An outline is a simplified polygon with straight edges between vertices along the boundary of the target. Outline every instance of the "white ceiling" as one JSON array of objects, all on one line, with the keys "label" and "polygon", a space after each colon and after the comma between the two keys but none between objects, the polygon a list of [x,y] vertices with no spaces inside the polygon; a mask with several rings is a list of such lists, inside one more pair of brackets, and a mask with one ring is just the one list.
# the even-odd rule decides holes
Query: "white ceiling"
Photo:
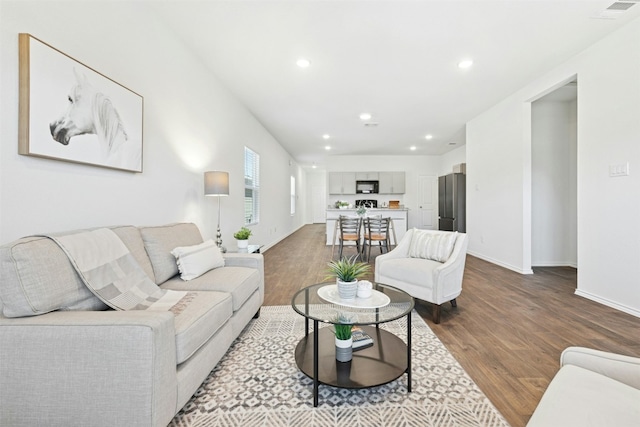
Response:
[{"label": "white ceiling", "polygon": [[[237,97],[300,164],[323,166],[329,155],[438,155],[465,144],[465,123],[534,79],[640,15],[640,5],[636,4],[615,19],[593,19],[615,1],[611,0],[405,1],[179,1],[146,2],[161,18]],[[358,116],[363,112],[370,112],[378,127],[365,127]],[[463,58],[473,58],[474,66],[466,71],[456,65]],[[310,68],[300,69],[295,63],[302,56],[312,61]],[[429,142],[424,138],[427,133],[434,136]],[[326,142],[322,137],[323,133],[332,136]]]}]

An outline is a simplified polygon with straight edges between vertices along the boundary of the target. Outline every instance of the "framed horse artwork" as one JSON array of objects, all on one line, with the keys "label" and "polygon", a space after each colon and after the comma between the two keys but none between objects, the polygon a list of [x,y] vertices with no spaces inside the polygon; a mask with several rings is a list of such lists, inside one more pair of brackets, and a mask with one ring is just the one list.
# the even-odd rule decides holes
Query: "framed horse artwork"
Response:
[{"label": "framed horse artwork", "polygon": [[21,33],[19,37],[19,154],[86,164],[134,172],[142,172],[143,137],[143,97],[127,88],[30,35]]}]

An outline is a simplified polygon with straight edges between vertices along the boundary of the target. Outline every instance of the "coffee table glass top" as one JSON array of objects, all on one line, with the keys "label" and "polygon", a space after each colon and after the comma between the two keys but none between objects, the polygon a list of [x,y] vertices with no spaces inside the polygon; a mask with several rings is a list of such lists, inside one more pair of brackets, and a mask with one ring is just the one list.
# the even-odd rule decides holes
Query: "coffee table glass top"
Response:
[{"label": "coffee table glass top", "polygon": [[349,323],[364,325],[369,325],[383,323],[395,320],[407,315],[414,308],[414,299],[408,294],[396,288],[386,285],[374,283],[372,288],[388,296],[390,302],[383,307],[375,308],[357,307],[353,300],[345,300],[343,304],[330,302],[318,295],[318,290],[328,285],[332,285],[336,283],[319,283],[300,290],[292,297],[292,306],[295,311],[309,319],[316,320],[326,323],[337,323],[338,316],[349,319]]}]

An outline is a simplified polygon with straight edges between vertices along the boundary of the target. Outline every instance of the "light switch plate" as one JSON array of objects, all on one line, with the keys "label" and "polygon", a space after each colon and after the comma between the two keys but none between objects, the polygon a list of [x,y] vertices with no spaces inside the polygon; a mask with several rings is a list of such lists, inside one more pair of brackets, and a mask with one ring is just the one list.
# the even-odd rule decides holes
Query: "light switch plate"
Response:
[{"label": "light switch plate", "polygon": [[609,165],[609,176],[612,177],[628,176],[629,174],[629,163],[627,162],[623,164],[621,164]]}]

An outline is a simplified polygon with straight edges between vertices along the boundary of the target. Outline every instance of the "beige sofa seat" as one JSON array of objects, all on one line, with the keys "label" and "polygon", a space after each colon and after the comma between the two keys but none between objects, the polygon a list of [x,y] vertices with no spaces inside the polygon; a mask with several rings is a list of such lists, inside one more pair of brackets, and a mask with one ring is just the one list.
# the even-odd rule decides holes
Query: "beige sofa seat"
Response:
[{"label": "beige sofa seat", "polygon": [[569,347],[561,355],[561,368],[549,385],[527,425],[529,427],[561,426],[565,427],[634,426],[640,425],[640,358],[626,356],[578,347]]},{"label": "beige sofa seat", "polygon": [[164,289],[176,290],[217,291],[227,293],[232,297],[234,311],[238,310],[250,297],[254,292],[258,291],[261,278],[257,270],[251,268],[230,266],[228,267],[214,269],[195,279],[186,281],[177,276],[164,282],[160,287]]}]

